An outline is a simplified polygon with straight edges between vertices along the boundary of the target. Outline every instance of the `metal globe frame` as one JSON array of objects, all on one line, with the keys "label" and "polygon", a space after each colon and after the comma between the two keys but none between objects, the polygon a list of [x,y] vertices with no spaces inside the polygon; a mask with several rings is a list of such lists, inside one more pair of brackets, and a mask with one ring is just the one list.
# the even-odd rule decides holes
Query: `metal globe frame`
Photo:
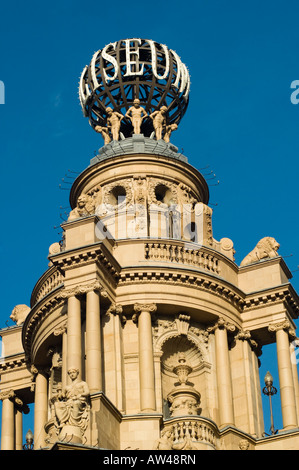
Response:
[{"label": "metal globe frame", "polygon": [[[144,39],[128,39],[111,43],[95,53],[89,65],[85,67],[80,78],[79,91],[80,102],[83,110],[84,116],[88,117],[90,124],[93,128],[106,125],[107,117],[107,106],[124,115],[132,105],[136,98],[140,100],[140,105],[149,115],[163,106],[167,106],[167,124],[178,124],[184,115],[189,103],[190,78],[187,68],[176,53],[165,46],[156,42]],[[121,123],[120,133],[129,138],[132,134],[132,126],[128,118],[124,118]],[[153,131],[152,120],[148,117],[142,122],[141,131],[144,135],[149,137]]]}]

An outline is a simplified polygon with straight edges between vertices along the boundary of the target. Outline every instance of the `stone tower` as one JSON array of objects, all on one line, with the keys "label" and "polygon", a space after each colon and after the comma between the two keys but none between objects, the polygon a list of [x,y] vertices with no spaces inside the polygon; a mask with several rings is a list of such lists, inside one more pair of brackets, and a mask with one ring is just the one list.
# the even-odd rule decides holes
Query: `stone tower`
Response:
[{"label": "stone tower", "polygon": [[[289,280],[291,275],[284,261],[278,254],[279,244],[270,236],[261,240],[239,266],[235,263],[233,242],[227,238],[214,240],[208,187],[204,178],[171,143],[171,133],[175,132],[188,106],[190,82],[188,70],[175,52],[153,41],[134,38],[111,43],[96,52],[81,74],[79,94],[83,111],[93,129],[103,136],[103,145],[88,167],[75,179],[70,192],[71,211],[67,221],[62,224],[63,238],[49,247],[49,268],[36,283],[32,293],[30,306],[17,305],[10,316],[17,325],[0,330],[6,354],[0,362],[2,411],[1,449],[22,449],[21,423],[30,403],[34,403],[34,449],[79,448],[169,450],[299,449],[299,395],[297,367],[292,354],[296,338],[294,320],[298,318],[299,300]],[[259,372],[260,355],[263,346],[276,342],[284,430],[265,437]]]}]

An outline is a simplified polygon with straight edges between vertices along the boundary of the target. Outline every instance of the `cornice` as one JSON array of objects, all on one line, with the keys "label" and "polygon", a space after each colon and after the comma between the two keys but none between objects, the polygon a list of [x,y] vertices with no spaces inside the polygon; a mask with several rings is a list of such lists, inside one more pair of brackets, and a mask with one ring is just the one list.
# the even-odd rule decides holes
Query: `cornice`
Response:
[{"label": "cornice", "polygon": [[131,284],[140,284],[152,282],[159,283],[164,283],[178,285],[182,285],[193,288],[205,290],[211,293],[218,295],[235,306],[241,313],[244,303],[244,293],[235,286],[231,285],[221,278],[213,276],[208,273],[195,271],[196,272],[185,269],[179,270],[178,267],[171,267],[166,271],[160,266],[155,266],[153,267],[149,267],[145,270],[140,267],[135,270],[130,269],[124,270],[120,273],[118,284],[119,286]]},{"label": "cornice", "polygon": [[120,270],[121,269],[119,264],[102,242],[97,243],[69,250],[63,251],[50,257],[49,258],[55,267],[63,272],[76,266],[81,266],[95,262],[99,263],[106,273],[107,272],[115,281],[118,279]]},{"label": "cornice", "polygon": [[294,288],[289,282],[285,284],[281,285],[264,290],[247,294],[244,303],[243,311],[255,310],[255,309],[264,307],[266,305],[278,303],[283,303],[283,304],[291,316],[291,317],[296,319],[299,314],[299,298]]}]

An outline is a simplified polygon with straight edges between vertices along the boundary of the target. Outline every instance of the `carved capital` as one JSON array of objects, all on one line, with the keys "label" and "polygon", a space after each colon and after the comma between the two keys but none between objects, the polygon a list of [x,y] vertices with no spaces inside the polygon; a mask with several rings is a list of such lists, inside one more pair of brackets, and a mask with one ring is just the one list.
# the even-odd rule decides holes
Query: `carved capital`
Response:
[{"label": "carved capital", "polygon": [[226,329],[227,331],[232,333],[236,331],[236,326],[231,323],[227,322],[223,317],[219,317],[218,321],[212,326],[208,328],[207,329],[208,333],[212,333],[213,332],[217,329]]},{"label": "carved capital", "polygon": [[136,303],[134,306],[134,309],[135,313],[132,318],[133,322],[137,323],[139,315],[143,312],[147,312],[151,314],[152,315],[156,312],[157,308],[156,304],[152,303],[153,304],[140,304]]},{"label": "carved capital", "polygon": [[243,330],[241,329],[235,336],[235,340],[245,341],[249,341],[248,342],[252,348],[253,349],[257,349],[258,347],[258,343],[254,340],[252,339],[251,334],[249,330]]},{"label": "carved capital", "polygon": [[134,306],[134,309],[136,313],[147,312],[151,313],[151,314],[156,312],[157,308],[156,304],[155,303],[147,304],[137,304],[137,302]]},{"label": "carved capital", "polygon": [[91,283],[86,285],[80,285],[72,287],[73,288],[63,290],[59,295],[60,298],[64,299],[68,299],[69,297],[81,295],[91,291],[101,290],[102,286],[99,281],[95,281]]},{"label": "carved capital", "polygon": [[65,324],[59,327],[55,328],[53,332],[54,336],[58,336],[62,335],[67,332],[67,322],[65,322]]},{"label": "carved capital", "polygon": [[0,399],[3,400],[8,399],[13,400],[15,398],[15,394],[14,390],[10,389],[11,390],[8,390],[0,392]]},{"label": "carved capital", "polygon": [[125,324],[127,320],[125,316],[126,315],[122,315],[123,311],[123,307],[120,304],[112,303],[108,309],[106,313],[106,315],[110,317],[112,315],[116,316],[117,315],[118,315],[123,325]]},{"label": "carved capital", "polygon": [[292,327],[290,322],[287,320],[284,321],[279,323],[274,324],[270,324],[268,327],[268,331],[272,333],[276,333],[277,331],[282,330],[286,331],[291,338],[295,338],[296,336],[294,328]]}]

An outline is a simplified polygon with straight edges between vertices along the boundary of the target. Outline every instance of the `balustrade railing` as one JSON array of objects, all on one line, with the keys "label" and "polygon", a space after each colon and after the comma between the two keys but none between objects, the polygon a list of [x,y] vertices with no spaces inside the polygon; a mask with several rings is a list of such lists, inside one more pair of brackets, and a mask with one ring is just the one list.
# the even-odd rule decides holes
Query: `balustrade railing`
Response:
[{"label": "balustrade railing", "polygon": [[46,295],[57,287],[63,283],[63,278],[62,274],[58,271],[56,267],[53,266],[44,273],[35,286],[32,293],[31,300],[31,308]]},{"label": "balustrade railing", "polygon": [[207,250],[203,247],[197,248],[192,248],[187,245],[171,242],[160,242],[156,243],[145,243],[145,258],[155,261],[166,262],[173,262],[196,266],[208,271],[218,274],[220,273],[219,260],[215,255]]},{"label": "balustrade railing", "polygon": [[174,448],[178,448],[180,443],[182,444],[187,443],[191,448],[196,449],[200,445],[207,445],[215,449],[217,444],[217,429],[213,424],[203,418],[199,417],[188,419],[185,417],[167,420],[163,429],[172,432],[173,446]]}]

